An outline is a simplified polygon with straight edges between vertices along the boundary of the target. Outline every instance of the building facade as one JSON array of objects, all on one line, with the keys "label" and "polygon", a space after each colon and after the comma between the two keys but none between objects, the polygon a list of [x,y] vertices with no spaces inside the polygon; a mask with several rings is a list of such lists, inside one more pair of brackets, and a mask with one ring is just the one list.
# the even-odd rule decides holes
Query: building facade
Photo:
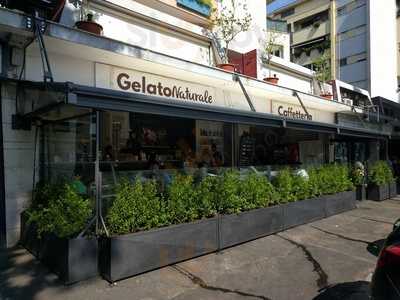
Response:
[{"label": "building facade", "polygon": [[[237,37],[232,45],[231,62],[236,63],[238,72],[234,74],[216,67],[218,56],[210,31],[209,10],[194,1],[172,0],[132,1],[116,0],[98,1],[92,0],[89,8],[102,28],[102,34],[95,34],[76,28],[80,13],[74,1],[67,1],[64,7],[57,7],[44,19],[35,19],[28,12],[6,4],[0,9],[1,69],[0,233],[2,246],[12,246],[19,240],[20,214],[29,204],[37,182],[80,177],[88,193],[97,199],[107,199],[106,182],[111,182],[118,176],[137,176],[138,172],[143,174],[156,164],[161,169],[186,170],[192,168],[274,168],[278,166],[304,166],[335,162],[367,161],[386,157],[386,142],[391,133],[390,125],[381,123],[371,118],[369,122],[359,123],[359,117],[369,113],[365,108],[370,101],[369,93],[348,85],[334,84],[334,99],[328,100],[314,94],[312,71],[288,61],[286,57],[274,57],[267,65],[263,59],[262,38],[267,28],[265,5],[265,0],[253,0],[249,6],[252,22],[251,28]],[[279,79],[278,86],[262,81],[271,70]],[[339,95],[346,93],[346,99]]]},{"label": "building facade", "polygon": [[[396,38],[396,12],[395,1],[384,2],[369,0],[341,0],[329,1],[313,0],[303,1],[295,1],[295,2],[272,13],[270,17],[286,20],[292,35],[291,43],[292,51],[292,61],[306,67],[313,68],[313,62],[328,50],[331,57],[332,77],[370,91],[372,97],[380,96],[397,102],[397,75],[394,69],[397,65],[396,46],[394,42]],[[381,45],[385,44],[384,55]]]}]

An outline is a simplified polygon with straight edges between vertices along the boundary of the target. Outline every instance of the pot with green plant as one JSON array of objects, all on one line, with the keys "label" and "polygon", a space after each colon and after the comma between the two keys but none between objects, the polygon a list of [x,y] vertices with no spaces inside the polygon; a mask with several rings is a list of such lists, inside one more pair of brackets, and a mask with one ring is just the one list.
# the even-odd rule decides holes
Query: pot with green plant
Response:
[{"label": "pot with green plant", "polygon": [[218,247],[217,224],[216,212],[212,190],[214,184],[212,178],[205,179],[195,190],[193,184],[193,178],[189,176],[175,175],[165,194],[158,194],[156,181],[149,181],[143,182],[137,178],[134,183],[126,179],[122,179],[116,187],[116,196],[107,214],[106,223],[111,235],[102,237],[100,241],[100,270],[103,277],[108,281],[113,282],[145,272],[195,257],[216,251]]},{"label": "pot with green plant", "polygon": [[219,7],[214,9],[212,20],[213,30],[213,37],[217,40],[219,45],[223,48],[219,52],[222,62],[217,64],[218,67],[230,72],[235,72],[236,68],[234,64],[229,63],[229,48],[231,43],[240,33],[248,31],[252,21],[252,17],[248,11],[247,4],[242,0],[224,0]]},{"label": "pot with green plant", "polygon": [[[65,284],[70,284],[98,275],[97,265],[98,255],[97,239],[89,236],[83,237],[80,234],[85,228],[89,220],[93,213],[92,204],[88,198],[80,194],[73,185],[63,182],[55,184],[42,184],[35,191],[35,197],[30,207],[25,211],[21,215],[23,221],[22,230],[29,230],[29,241],[26,240],[27,232],[21,232],[21,242],[24,247],[26,244],[28,249],[47,266],[60,277]],[[32,245],[35,245],[34,251],[32,251]]]},{"label": "pot with green plant", "polygon": [[356,188],[356,190],[357,200],[362,201],[362,200],[366,200],[366,190],[365,169],[364,165],[360,162],[356,162],[352,168],[351,171],[351,177],[352,181]]},{"label": "pot with green plant", "polygon": [[326,84],[331,78],[331,65],[330,61],[331,59],[331,55],[329,50],[325,50],[323,54],[315,59],[312,64],[313,64],[314,69],[315,73],[315,79],[317,80],[318,86],[320,90],[320,96],[328,100],[332,100],[333,99],[333,95],[330,91],[326,89]]},{"label": "pot with green plant", "polygon": [[267,82],[271,83],[275,85],[279,83],[279,79],[276,74],[272,75],[271,62],[275,48],[276,48],[276,41],[277,37],[276,33],[272,32],[266,32],[267,38],[264,44],[264,52],[262,58],[263,61],[268,67],[269,76],[264,78],[263,80]]},{"label": "pot with green plant", "polygon": [[99,14],[91,10],[90,9],[88,0],[73,0],[73,4],[75,7],[79,7],[79,21],[76,22],[75,25],[78,29],[98,35],[102,35],[103,31],[103,27],[95,21],[99,16]]},{"label": "pot with green plant", "polygon": [[382,201],[390,198],[390,185],[393,181],[393,173],[390,167],[386,161],[375,161],[368,169],[368,181],[367,196],[369,200]]}]

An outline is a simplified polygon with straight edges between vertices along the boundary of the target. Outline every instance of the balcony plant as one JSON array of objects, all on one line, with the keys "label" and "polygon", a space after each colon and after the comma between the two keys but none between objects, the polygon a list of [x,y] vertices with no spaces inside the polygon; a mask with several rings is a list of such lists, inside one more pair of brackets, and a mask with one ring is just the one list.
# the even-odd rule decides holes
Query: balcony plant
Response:
[{"label": "balcony plant", "polygon": [[264,77],[264,81],[277,85],[279,81],[279,79],[276,74],[272,74],[271,66],[271,62],[276,45],[277,34],[273,32],[269,31],[271,32],[266,32],[267,37],[264,43],[264,50],[262,55],[262,59],[268,67],[269,76],[265,78]]},{"label": "balcony plant", "polygon": [[89,4],[89,0],[70,0],[70,1],[75,7],[80,9],[79,12],[79,21],[76,22],[75,25],[77,28],[97,35],[102,35],[103,31],[103,27],[98,23],[95,21],[99,18],[99,14],[91,10],[90,9]]},{"label": "balcony plant", "polygon": [[329,50],[326,50],[322,55],[316,58],[313,62],[313,64],[315,72],[315,79],[317,80],[320,91],[321,91],[320,96],[328,100],[332,100],[333,96],[331,92],[327,90],[326,91],[325,85],[331,78],[331,66],[330,61],[331,57],[330,52]]},{"label": "balcony plant", "polygon": [[248,11],[247,4],[242,0],[223,0],[217,9],[215,9],[212,19],[213,31],[213,36],[223,48],[220,52],[222,63],[216,65],[218,67],[231,72],[235,72],[235,65],[229,63],[229,59],[228,55],[229,51],[229,47],[231,43],[240,33],[248,31],[252,21],[252,17]]}]

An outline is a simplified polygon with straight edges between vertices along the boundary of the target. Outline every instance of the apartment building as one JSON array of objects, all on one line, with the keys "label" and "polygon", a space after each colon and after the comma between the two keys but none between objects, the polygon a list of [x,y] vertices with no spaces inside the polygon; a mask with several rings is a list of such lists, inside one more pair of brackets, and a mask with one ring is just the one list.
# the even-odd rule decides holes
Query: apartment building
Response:
[{"label": "apartment building", "polygon": [[380,96],[388,99],[397,101],[397,73],[395,69],[397,65],[396,44],[392,41],[396,41],[396,12],[395,1],[351,0],[300,0],[271,13],[270,17],[287,21],[289,30],[291,34],[291,49],[292,61],[312,69],[314,61],[326,51],[330,51],[331,59],[332,77],[370,91],[372,97]]},{"label": "apartment building", "polygon": [[[282,47],[277,47],[271,62],[263,60],[263,40],[267,26],[266,3],[262,0],[247,1],[252,20],[251,28],[237,37],[231,45],[230,61],[237,65],[238,72],[233,73],[217,67],[220,60],[214,39],[210,36],[210,6],[193,0],[91,0],[87,8],[95,18],[95,33],[78,27],[82,19],[78,1],[0,1],[4,7],[0,7],[1,102],[0,139],[0,246],[11,246],[18,242],[20,229],[20,215],[30,202],[37,181],[48,181],[79,176],[90,196],[102,202],[103,181],[146,171],[155,159],[164,169],[183,170],[208,165],[212,150],[221,153],[220,165],[225,168],[276,165],[318,164],[335,161],[344,162],[384,158],[385,143],[391,134],[391,127],[373,119],[360,123],[358,114],[365,116],[365,108],[370,101],[368,92],[346,85],[335,85],[334,95],[328,100],[313,92],[313,72],[290,61],[286,53],[289,46],[287,33],[281,33]],[[341,100],[342,89],[357,94],[354,104]],[[270,72],[280,79],[278,85],[262,81]],[[32,12],[36,9],[45,11],[40,18],[33,17]],[[49,2],[56,3],[50,11],[46,7]]]}]

